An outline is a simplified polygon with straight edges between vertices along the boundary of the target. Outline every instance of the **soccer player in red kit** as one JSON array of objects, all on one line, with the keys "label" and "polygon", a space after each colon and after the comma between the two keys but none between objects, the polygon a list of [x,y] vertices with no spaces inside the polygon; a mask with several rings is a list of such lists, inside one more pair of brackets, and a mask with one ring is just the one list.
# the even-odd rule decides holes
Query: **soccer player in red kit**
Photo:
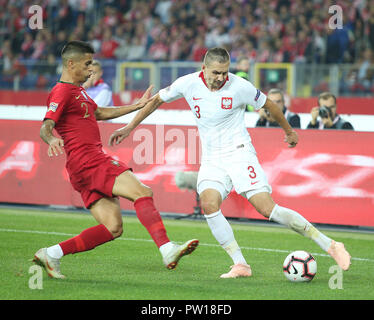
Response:
[{"label": "soccer player in red kit", "polygon": [[[134,202],[135,210],[138,218],[147,230],[159,249],[164,263],[168,269],[174,269],[181,257],[192,252],[197,246],[199,241],[195,239],[188,241],[182,245],[177,245],[169,240],[160,215],[153,203],[153,194],[150,188],[141,183],[126,164],[115,160],[103,152],[97,120],[107,120],[115,118],[142,108],[148,102],[152,87],[148,88],[146,92],[137,104],[128,106],[100,108],[87,94],[81,84],[85,82],[92,73],[91,67],[93,59],[94,50],[89,44],[81,41],[70,41],[62,50],[63,71],[60,80],[52,90],[47,101],[48,108],[40,132],[41,138],[49,145],[48,156],[57,156],[65,151],[67,159],[66,166],[72,186],[80,193],[85,205],[99,224],[83,231],[79,235],[47,248],[41,248],[35,253],[33,261],[45,268],[49,276],[55,278],[64,278],[60,270],[60,260],[64,255],[87,251],[116,238],[122,235],[122,217],[118,197],[122,197]],[[54,128],[61,138],[57,137],[52,133]]]}]

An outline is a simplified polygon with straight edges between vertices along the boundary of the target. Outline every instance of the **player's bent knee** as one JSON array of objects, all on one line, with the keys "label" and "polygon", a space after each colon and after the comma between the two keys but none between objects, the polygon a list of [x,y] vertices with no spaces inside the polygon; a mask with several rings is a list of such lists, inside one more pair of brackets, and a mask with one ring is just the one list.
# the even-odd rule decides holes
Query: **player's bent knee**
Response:
[{"label": "player's bent knee", "polygon": [[220,205],[217,201],[209,199],[201,199],[200,204],[204,214],[210,214],[216,212],[220,209]]},{"label": "player's bent knee", "polygon": [[117,238],[121,236],[123,232],[123,228],[122,224],[111,224],[107,226],[106,226],[109,232],[112,234],[113,238]]}]

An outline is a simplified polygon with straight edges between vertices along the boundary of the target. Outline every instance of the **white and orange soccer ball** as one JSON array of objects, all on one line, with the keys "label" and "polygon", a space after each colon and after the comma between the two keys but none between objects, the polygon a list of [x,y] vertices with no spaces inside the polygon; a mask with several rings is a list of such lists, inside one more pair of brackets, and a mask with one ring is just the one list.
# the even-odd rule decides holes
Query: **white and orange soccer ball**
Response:
[{"label": "white and orange soccer ball", "polygon": [[283,271],[287,279],[293,282],[307,282],[313,279],[317,272],[317,263],[313,256],[309,253],[305,251],[299,250],[300,251],[295,251],[289,254],[284,261],[283,266]]}]

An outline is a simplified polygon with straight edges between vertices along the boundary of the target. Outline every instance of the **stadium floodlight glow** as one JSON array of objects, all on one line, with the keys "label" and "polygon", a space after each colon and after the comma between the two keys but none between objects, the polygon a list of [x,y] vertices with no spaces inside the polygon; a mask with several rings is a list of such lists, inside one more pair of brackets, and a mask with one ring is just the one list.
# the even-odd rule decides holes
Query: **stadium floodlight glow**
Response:
[{"label": "stadium floodlight glow", "polygon": [[175,181],[177,186],[180,190],[190,190],[195,192],[196,205],[193,208],[194,210],[192,214],[189,214],[185,216],[178,217],[179,219],[191,216],[195,218],[201,215],[202,213],[201,211],[200,200],[199,196],[197,192],[197,182],[198,172],[196,171],[181,171],[176,173],[175,177]]}]

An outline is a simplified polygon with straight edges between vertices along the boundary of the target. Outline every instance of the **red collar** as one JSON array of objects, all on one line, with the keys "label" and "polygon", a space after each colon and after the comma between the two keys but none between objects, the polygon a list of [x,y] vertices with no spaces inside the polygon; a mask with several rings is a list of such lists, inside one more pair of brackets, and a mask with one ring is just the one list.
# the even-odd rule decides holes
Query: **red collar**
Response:
[{"label": "red collar", "polygon": [[102,83],[104,83],[104,80],[103,79],[99,79],[99,80],[95,82],[93,86],[96,86]]},{"label": "red collar", "polygon": [[[199,76],[202,80],[206,87],[209,89],[205,80],[203,73],[203,71],[201,71],[199,75]],[[218,90],[222,88],[229,79],[228,74],[225,80],[222,85],[218,88]]]}]

